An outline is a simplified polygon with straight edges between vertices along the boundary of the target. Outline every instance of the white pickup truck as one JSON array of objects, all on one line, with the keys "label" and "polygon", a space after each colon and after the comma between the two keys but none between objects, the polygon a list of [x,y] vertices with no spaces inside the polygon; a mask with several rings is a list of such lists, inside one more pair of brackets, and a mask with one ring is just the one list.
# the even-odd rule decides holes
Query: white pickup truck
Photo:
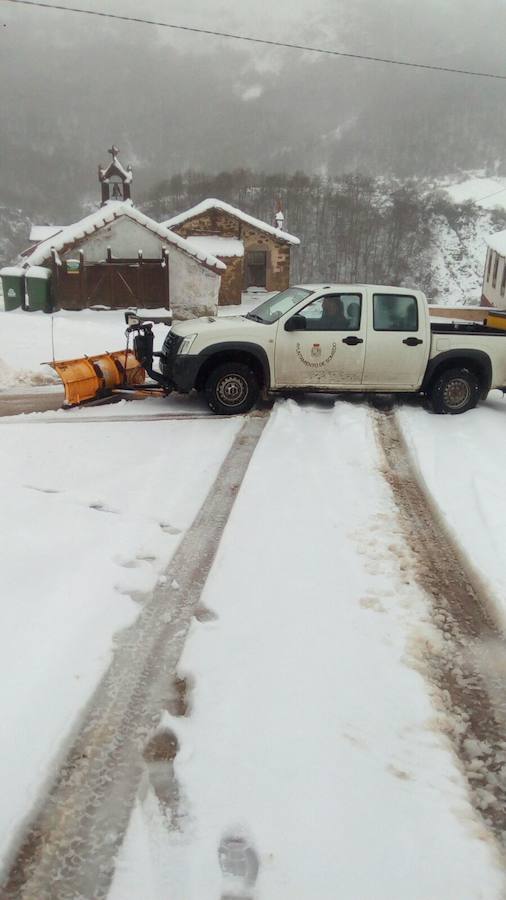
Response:
[{"label": "white pickup truck", "polygon": [[276,294],[245,315],[195,319],[175,324],[169,332],[160,355],[160,370],[166,385],[185,394],[193,389],[204,392],[210,407],[216,414],[244,413],[253,407],[260,393],[290,391],[412,393],[426,395],[436,413],[458,414],[470,409],[492,389],[506,386],[506,331],[480,325],[431,322],[425,294],[411,289],[370,285],[306,285],[295,286]]}]

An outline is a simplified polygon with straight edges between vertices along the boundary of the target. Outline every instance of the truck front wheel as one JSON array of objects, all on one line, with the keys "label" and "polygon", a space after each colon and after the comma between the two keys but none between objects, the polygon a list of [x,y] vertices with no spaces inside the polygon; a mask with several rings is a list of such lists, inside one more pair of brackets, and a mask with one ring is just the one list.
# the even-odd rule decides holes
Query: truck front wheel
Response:
[{"label": "truck front wheel", "polygon": [[440,414],[459,414],[475,407],[479,399],[480,389],[478,380],[474,374],[465,368],[460,369],[452,369],[445,371],[436,377],[429,394],[430,399],[434,412]]},{"label": "truck front wheel", "polygon": [[205,386],[205,394],[210,409],[218,415],[230,415],[246,413],[254,406],[259,394],[259,383],[254,373],[246,364],[230,362],[218,366],[209,374]]}]

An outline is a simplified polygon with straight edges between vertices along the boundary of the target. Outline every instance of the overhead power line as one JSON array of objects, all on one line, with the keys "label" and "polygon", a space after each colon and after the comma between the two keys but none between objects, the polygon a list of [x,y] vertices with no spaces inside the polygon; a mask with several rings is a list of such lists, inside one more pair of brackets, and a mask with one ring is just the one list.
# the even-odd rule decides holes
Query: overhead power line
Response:
[{"label": "overhead power line", "polygon": [[38,0],[2,0],[12,4],[73,13],[139,24],[155,26],[174,30],[280,48],[290,49],[338,57],[439,72],[500,80],[506,80],[506,75],[420,63],[411,61],[348,52],[294,43],[271,40],[263,38],[173,23],[140,17],[130,16],[69,6],[55,3],[43,3]]},{"label": "overhead power line", "polygon": [[478,198],[473,201],[475,203],[481,202],[497,195],[505,192],[506,188],[502,188],[484,196]]}]

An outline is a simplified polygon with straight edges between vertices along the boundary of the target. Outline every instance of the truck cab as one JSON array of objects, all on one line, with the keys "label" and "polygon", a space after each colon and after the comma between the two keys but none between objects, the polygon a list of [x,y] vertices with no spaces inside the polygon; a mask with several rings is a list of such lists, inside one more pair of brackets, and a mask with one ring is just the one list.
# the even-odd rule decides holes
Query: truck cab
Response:
[{"label": "truck cab", "polygon": [[[397,287],[373,285],[307,285],[295,285],[269,298],[245,315],[194,319],[174,325],[164,343],[160,361],[162,374],[179,391],[204,390],[211,409],[220,414],[243,413],[253,406],[261,390],[271,392],[289,390],[335,392],[349,391],[406,393],[430,392],[439,370],[434,361],[433,337],[426,298],[421,291]],[[460,412],[474,404],[491,386],[492,377],[482,372],[488,366],[477,358],[487,350],[472,348],[468,337],[457,340],[445,332],[444,344],[449,357],[463,347],[459,361],[470,367],[471,375],[468,386],[454,380],[451,389],[456,398],[453,408],[437,409],[442,412]],[[505,344],[501,339],[501,352],[503,357]],[[426,380],[430,368],[432,382]]]}]

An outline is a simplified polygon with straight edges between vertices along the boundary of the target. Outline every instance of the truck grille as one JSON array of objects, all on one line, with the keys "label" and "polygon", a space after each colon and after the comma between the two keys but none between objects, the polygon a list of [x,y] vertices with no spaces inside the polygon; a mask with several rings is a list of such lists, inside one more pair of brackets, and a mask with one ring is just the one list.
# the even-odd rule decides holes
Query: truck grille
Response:
[{"label": "truck grille", "polygon": [[171,331],[169,331],[162,348],[162,353],[168,360],[172,360],[176,356],[180,346],[184,338],[175,334]]},{"label": "truck grille", "polygon": [[163,374],[168,377],[171,377],[173,370],[175,357],[184,338],[175,334],[170,330],[166,337],[162,347],[160,362],[160,367]]}]

